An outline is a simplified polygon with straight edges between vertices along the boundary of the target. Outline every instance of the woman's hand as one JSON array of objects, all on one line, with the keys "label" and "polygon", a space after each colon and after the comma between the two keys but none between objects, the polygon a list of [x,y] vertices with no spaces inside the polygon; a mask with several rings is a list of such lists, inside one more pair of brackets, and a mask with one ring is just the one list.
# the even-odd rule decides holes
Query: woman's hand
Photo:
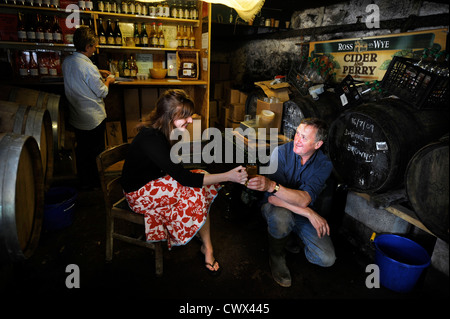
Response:
[{"label": "woman's hand", "polygon": [[241,165],[227,172],[228,176],[228,180],[236,183],[245,184],[247,180],[248,176],[248,175],[245,168]]}]

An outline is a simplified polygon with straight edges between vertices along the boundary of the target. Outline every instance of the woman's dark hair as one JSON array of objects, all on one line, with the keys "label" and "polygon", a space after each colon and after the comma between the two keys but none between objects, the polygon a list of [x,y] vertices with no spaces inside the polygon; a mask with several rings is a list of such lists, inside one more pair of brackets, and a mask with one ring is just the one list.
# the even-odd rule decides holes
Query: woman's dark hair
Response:
[{"label": "woman's dark hair", "polygon": [[139,130],[143,127],[151,127],[160,130],[166,137],[169,142],[171,132],[174,128],[173,122],[174,120],[187,118],[193,115],[194,111],[194,104],[193,102],[184,90],[178,89],[169,89],[162,94],[157,101],[155,109],[144,119],[141,125],[139,125],[137,129]]},{"label": "woman's dark hair", "polygon": [[82,52],[86,52],[86,46],[89,45],[93,46],[96,45],[97,39],[94,30],[93,30],[89,27],[84,25],[80,25],[76,30],[73,36],[73,42],[75,47],[77,51]]}]

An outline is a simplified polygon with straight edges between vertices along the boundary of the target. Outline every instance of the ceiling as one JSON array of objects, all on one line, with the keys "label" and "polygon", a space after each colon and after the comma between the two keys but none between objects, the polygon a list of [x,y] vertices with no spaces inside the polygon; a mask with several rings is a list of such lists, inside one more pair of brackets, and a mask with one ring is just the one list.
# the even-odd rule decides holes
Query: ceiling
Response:
[{"label": "ceiling", "polygon": [[[347,3],[351,2],[350,0],[344,1],[346,0],[315,0],[311,1],[305,0],[265,0],[264,7],[267,8],[287,10],[292,13],[294,11],[298,11],[310,8],[315,8],[334,4],[343,3]],[[429,0],[429,2],[448,3],[448,0]],[[373,3],[378,1],[374,0]],[[416,0],[411,0],[412,2]]]}]

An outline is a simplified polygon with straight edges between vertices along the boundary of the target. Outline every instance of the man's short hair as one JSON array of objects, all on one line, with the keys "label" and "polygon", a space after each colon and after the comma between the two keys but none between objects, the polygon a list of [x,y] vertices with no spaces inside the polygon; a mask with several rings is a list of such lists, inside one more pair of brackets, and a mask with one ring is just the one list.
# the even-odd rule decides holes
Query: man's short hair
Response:
[{"label": "man's short hair", "polygon": [[322,141],[326,142],[325,141],[327,140],[328,132],[328,126],[326,122],[321,119],[317,118],[305,118],[301,120],[300,124],[304,124],[309,126],[309,125],[314,127],[317,128],[317,134],[316,132],[315,142]]},{"label": "man's short hair", "polygon": [[73,42],[75,47],[77,51],[84,52],[86,51],[86,46],[89,45],[93,46],[96,45],[97,39],[94,30],[93,30],[89,27],[84,25],[80,25],[75,31],[73,38]]}]

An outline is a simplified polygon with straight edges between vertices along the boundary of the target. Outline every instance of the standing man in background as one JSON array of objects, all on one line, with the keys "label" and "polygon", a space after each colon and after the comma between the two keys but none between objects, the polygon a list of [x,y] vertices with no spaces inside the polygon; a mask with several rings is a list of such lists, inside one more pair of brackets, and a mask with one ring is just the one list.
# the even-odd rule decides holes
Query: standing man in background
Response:
[{"label": "standing man in background", "polygon": [[81,189],[88,189],[99,186],[99,182],[96,164],[96,158],[105,148],[104,136],[106,127],[106,114],[105,105],[103,100],[107,95],[109,91],[109,85],[115,81],[114,77],[110,75],[110,71],[100,70],[94,65],[90,59],[95,52],[98,41],[93,30],[87,26],[82,25],[75,31],[73,40],[76,51],[65,59],[62,65],[64,80],[65,93],[67,98],[70,103],[69,108],[69,123],[75,128],[76,146],[76,161],[79,180]]}]

